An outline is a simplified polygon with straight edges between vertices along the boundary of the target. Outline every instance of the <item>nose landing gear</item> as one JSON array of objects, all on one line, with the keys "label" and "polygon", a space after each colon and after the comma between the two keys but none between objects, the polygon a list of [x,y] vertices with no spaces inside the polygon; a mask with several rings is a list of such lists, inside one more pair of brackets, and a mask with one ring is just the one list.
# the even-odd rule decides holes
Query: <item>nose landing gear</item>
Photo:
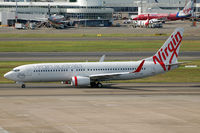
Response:
[{"label": "nose landing gear", "polygon": [[15,83],[21,85],[21,88],[26,88],[26,85],[22,82],[17,82]]}]

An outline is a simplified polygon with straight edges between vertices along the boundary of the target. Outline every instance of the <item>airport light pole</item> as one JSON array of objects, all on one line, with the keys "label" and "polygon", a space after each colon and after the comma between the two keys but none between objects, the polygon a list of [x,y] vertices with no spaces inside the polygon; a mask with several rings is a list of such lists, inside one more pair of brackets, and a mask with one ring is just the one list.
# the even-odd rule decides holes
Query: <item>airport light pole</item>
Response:
[{"label": "airport light pole", "polygon": [[85,28],[87,25],[87,17],[86,19],[87,15],[87,11],[88,7],[87,9],[88,3],[88,1],[86,0],[86,7],[85,20]]},{"label": "airport light pole", "polygon": [[181,1],[179,0],[179,12],[181,9],[180,10],[181,7]]},{"label": "airport light pole", "polygon": [[192,17],[193,24],[191,25],[196,26],[196,22],[197,16],[196,15],[197,11],[196,0],[192,1],[194,2],[194,7]]},{"label": "airport light pole", "polygon": [[48,15],[49,19],[51,15],[51,8],[49,3],[48,5]]},{"label": "airport light pole", "polygon": [[17,4],[18,0],[14,0],[16,1],[16,5],[15,18],[15,23],[17,23],[18,19],[18,10],[17,12],[18,6],[18,2]]},{"label": "airport light pole", "polygon": [[141,15],[143,12],[143,0],[141,0]]}]

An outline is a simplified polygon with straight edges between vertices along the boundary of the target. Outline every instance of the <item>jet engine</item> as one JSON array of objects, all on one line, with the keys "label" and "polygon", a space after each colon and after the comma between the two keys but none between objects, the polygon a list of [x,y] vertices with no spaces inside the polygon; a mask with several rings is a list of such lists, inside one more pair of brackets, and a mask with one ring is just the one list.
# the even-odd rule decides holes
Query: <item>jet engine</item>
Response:
[{"label": "jet engine", "polygon": [[73,77],[72,78],[71,85],[76,87],[79,86],[86,86],[90,85],[90,78],[89,77],[75,76]]}]

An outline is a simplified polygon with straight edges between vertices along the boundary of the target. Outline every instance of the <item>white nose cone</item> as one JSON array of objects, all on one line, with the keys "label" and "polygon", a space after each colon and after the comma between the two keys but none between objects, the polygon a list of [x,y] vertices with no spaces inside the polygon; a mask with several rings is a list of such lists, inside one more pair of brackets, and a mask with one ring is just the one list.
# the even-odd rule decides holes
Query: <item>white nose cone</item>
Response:
[{"label": "white nose cone", "polygon": [[4,73],[4,77],[7,79],[9,74],[7,72],[5,75]]},{"label": "white nose cone", "polygon": [[13,78],[11,72],[6,73],[4,76],[6,79],[12,80]]}]

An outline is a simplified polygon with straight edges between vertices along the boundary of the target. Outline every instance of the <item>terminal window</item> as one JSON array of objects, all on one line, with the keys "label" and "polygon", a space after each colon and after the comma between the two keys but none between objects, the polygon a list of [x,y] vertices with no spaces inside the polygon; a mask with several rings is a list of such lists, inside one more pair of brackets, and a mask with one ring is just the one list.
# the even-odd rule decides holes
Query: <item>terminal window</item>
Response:
[{"label": "terminal window", "polygon": [[69,0],[69,2],[77,2],[77,0]]}]

